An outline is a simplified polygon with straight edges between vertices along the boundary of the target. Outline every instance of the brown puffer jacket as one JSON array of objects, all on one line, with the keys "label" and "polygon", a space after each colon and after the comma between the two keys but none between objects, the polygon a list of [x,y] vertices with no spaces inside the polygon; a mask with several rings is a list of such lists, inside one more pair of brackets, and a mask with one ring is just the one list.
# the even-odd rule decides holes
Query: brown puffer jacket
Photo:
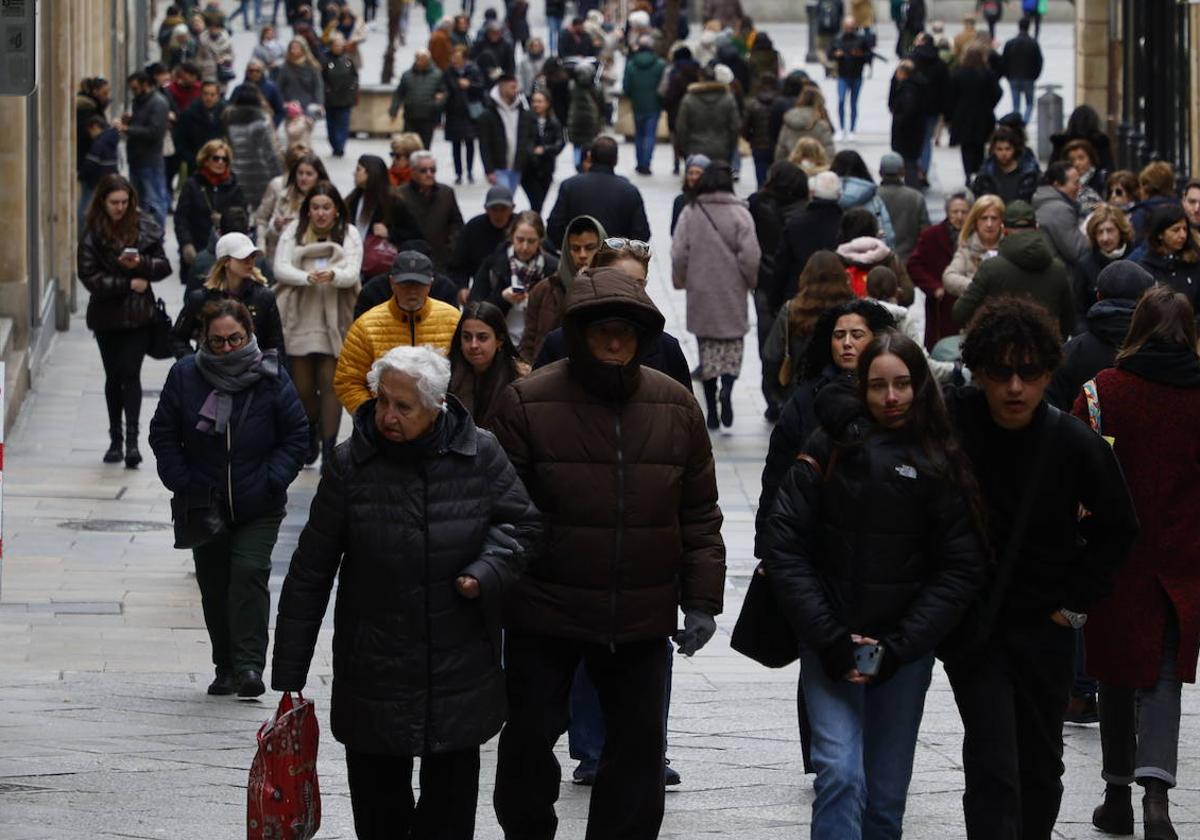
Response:
[{"label": "brown puffer jacket", "polygon": [[[725,564],[713,458],[704,419],[693,396],[668,376],[640,365],[637,359],[653,348],[665,322],[640,283],[618,270],[608,268],[577,275],[562,324],[570,355],[514,383],[501,398],[493,429],[546,520],[548,533],[545,554],[527,569],[508,605],[507,628],[605,644],[668,636],[677,630],[677,606],[718,614],[722,607]],[[593,320],[615,316],[639,325],[639,356],[625,366],[601,364],[587,350],[583,329]]]}]

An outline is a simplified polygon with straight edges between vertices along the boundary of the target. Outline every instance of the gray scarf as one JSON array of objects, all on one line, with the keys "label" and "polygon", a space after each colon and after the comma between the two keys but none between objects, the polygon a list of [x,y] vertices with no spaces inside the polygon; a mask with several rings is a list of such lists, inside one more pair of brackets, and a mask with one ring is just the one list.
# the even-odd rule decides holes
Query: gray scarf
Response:
[{"label": "gray scarf", "polygon": [[260,351],[256,337],[252,336],[245,346],[225,354],[214,354],[202,341],[196,355],[196,366],[203,377],[213,388],[199,411],[198,430],[212,434],[225,434],[231,416],[234,395],[252,386],[264,377],[277,378],[280,370],[275,350]]}]

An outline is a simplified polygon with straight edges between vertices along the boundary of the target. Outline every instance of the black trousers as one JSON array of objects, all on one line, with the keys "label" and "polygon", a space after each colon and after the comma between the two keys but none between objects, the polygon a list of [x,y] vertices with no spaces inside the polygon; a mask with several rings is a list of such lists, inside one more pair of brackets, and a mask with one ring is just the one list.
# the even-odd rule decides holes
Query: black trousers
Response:
[{"label": "black trousers", "polygon": [[521,185],[530,201],[531,209],[540,213],[553,180],[553,170],[548,172],[528,171],[522,173]]},{"label": "black trousers", "polygon": [[413,757],[363,753],[347,749],[346,758],[355,830],[358,840],[471,840],[474,835],[480,761],[479,747],[420,757],[420,799],[414,802],[412,784]]},{"label": "black trousers", "polygon": [[549,840],[555,836],[558,822],[554,806],[559,794],[562,770],[552,750],[568,724],[570,688],[577,665],[582,660],[596,688],[607,732],[590,803],[586,840],[652,840],[658,836],[664,809],[663,771],[665,730],[662,704],[667,682],[667,667],[661,637],[610,647],[539,635],[508,632],[505,654],[510,718],[500,736],[494,800],[498,819],[507,840]]},{"label": "black trousers", "polygon": [[1063,767],[1062,722],[1074,675],[1074,631],[1051,621],[1048,615],[1014,621],[1001,619],[1001,628],[969,661],[946,669],[964,725],[963,759],[965,775],[964,811],[968,840],[1050,840],[1061,804]]},{"label": "black trousers", "polygon": [[122,413],[129,427],[136,429],[139,423],[142,395],[140,376],[142,365],[151,340],[149,326],[130,330],[96,331],[95,336],[98,345],[105,374],[105,395],[110,431],[117,435],[122,427]]},{"label": "black trousers", "polygon": [[980,143],[962,143],[960,147],[960,153],[965,177],[968,182],[978,173],[984,160],[984,144]]},{"label": "black trousers", "polygon": [[431,145],[434,132],[437,125],[437,120],[419,120],[410,118],[405,115],[404,124],[404,132],[414,132],[419,135],[426,150],[431,149]]}]

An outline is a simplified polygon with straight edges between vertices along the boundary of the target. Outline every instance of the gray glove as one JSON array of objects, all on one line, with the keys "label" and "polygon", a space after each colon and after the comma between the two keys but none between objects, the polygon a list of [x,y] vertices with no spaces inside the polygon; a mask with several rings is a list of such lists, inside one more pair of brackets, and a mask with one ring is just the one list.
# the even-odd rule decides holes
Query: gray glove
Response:
[{"label": "gray glove", "polygon": [[509,558],[523,550],[519,541],[513,536],[516,532],[516,526],[510,523],[504,523],[491,526],[485,536],[481,554],[501,558]]},{"label": "gray glove", "polygon": [[678,648],[678,652],[683,655],[689,657],[693,655],[706,645],[715,634],[716,626],[715,617],[702,610],[693,608],[689,609],[684,608],[684,628],[672,637]]}]

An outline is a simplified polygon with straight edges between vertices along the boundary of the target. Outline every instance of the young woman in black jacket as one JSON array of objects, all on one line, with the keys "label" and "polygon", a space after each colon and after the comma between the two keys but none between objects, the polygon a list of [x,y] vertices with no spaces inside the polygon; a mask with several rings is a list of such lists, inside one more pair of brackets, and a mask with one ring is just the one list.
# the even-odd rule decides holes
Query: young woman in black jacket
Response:
[{"label": "young woman in black jacket", "polygon": [[1147,252],[1138,262],[1152,274],[1156,282],[1166,284],[1187,297],[1195,308],[1200,302],[1200,250],[1192,238],[1185,212],[1179,203],[1161,204],[1153,210],[1147,223],[1145,244]]},{"label": "young woman in black jacket", "polygon": [[369,235],[373,235],[387,239],[399,250],[405,241],[423,238],[419,226],[404,202],[394,199],[391,190],[387,165],[381,157],[374,155],[362,155],[358,160],[354,175],[354,188],[345,199],[350,221],[357,229],[365,246]]},{"label": "young woman in black jacket", "polygon": [[521,183],[530,201],[532,211],[540,213],[553,179],[556,159],[566,145],[563,127],[553,111],[548,93],[538,88],[530,97],[530,107],[534,117],[534,133],[533,146],[526,160],[526,167],[522,174]]},{"label": "young woman in black jacket", "polygon": [[900,836],[916,741],[937,646],[953,631],[985,577],[985,557],[981,544],[978,493],[965,456],[955,443],[944,404],[919,344],[889,329],[876,336],[859,358],[857,390],[829,388],[818,399],[822,428],[788,474],[769,517],[765,569],[778,602],[789,617],[801,646],[801,673],[813,734],[811,751],[817,774],[812,826],[813,840],[850,840],[867,836]]},{"label": "young woman in black jacket", "polygon": [[[90,294],[86,318],[87,327],[94,331],[105,373],[105,394],[109,423],[110,445],[103,458],[105,463],[118,463],[124,458],[127,467],[136,467],[142,460],[137,443],[142,394],[140,370],[151,339],[150,325],[155,313],[155,297],[149,285],[172,273],[163,249],[163,231],[150,216],[139,211],[138,196],[129,181],[119,174],[109,174],[100,179],[88,210],[77,253],[77,275]],[[126,423],[122,434],[122,413]]]}]

